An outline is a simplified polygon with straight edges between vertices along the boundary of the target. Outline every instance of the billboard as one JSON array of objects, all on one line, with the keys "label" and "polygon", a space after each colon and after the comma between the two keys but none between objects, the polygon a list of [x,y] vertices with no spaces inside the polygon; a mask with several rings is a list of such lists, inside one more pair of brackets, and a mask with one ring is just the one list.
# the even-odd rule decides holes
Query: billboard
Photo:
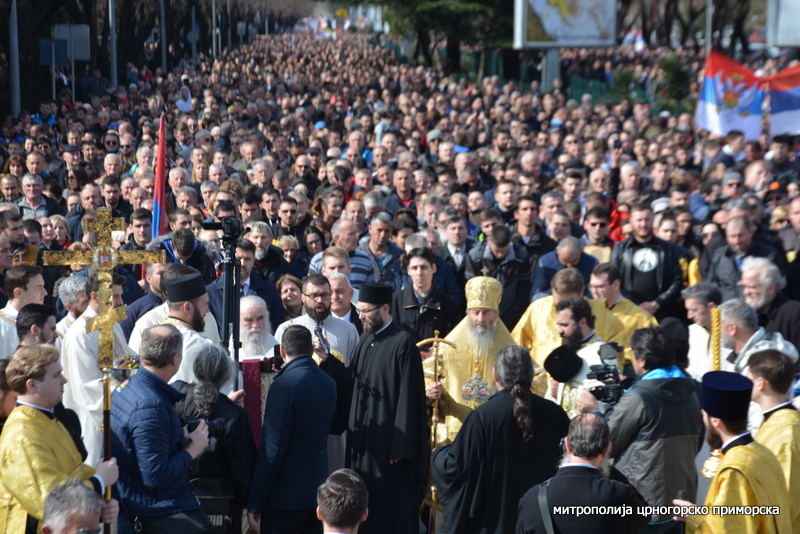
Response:
[{"label": "billboard", "polygon": [[515,0],[514,31],[514,47],[518,49],[529,48],[573,47],[599,47],[616,45],[616,0]]},{"label": "billboard", "polygon": [[781,47],[796,47],[800,46],[800,25],[797,24],[796,16],[800,9],[800,0],[769,0],[768,7],[767,42],[770,46]]}]

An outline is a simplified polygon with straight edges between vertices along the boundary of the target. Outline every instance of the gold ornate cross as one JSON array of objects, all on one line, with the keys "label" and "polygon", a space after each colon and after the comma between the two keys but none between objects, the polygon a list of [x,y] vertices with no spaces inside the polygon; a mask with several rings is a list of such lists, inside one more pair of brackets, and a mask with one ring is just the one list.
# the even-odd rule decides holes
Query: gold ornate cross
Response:
[{"label": "gold ornate cross", "polygon": [[112,218],[110,208],[98,208],[96,218],[84,218],[83,222],[85,231],[98,233],[97,245],[93,250],[87,251],[59,252],[44,252],[44,265],[94,265],[97,270],[99,286],[99,316],[87,319],[87,333],[99,331],[99,364],[101,368],[114,368],[113,349],[114,340],[113,325],[127,317],[126,305],[114,308],[112,301],[112,289],[113,269],[118,264],[166,263],[166,251],[117,251],[111,244],[111,231],[125,231],[125,223],[123,218]]}]

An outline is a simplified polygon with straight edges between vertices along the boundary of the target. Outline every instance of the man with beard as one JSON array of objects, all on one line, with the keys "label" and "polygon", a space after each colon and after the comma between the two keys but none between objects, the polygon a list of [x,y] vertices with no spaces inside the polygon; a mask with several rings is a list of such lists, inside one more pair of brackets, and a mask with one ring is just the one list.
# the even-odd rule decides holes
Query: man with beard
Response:
[{"label": "man with beard", "polygon": [[[278,355],[275,350],[278,343],[272,334],[267,306],[262,298],[252,295],[240,299],[240,335],[241,347],[239,351],[239,382],[245,394],[244,404],[256,442],[260,440],[267,394],[274,377],[274,355]],[[222,390],[228,390],[227,386]]]},{"label": "man with beard", "polygon": [[251,230],[246,234],[246,238],[256,246],[254,268],[264,279],[275,284],[285,274],[289,271],[289,266],[284,257],[281,249],[273,245],[274,233],[268,224],[262,221],[256,221],[249,225]]},{"label": "man with beard", "polygon": [[347,455],[351,467],[363,478],[370,496],[370,515],[359,529],[362,534],[406,534],[418,530],[423,485],[428,469],[426,412],[422,363],[412,337],[391,318],[392,286],[365,282],[360,288],[358,310],[363,322],[365,331],[358,344],[350,365],[346,366],[335,357],[331,357],[319,343],[315,343],[315,352],[325,361],[319,366],[337,380],[337,410],[340,417],[348,422]]},{"label": "man with beard", "polygon": [[[790,498],[780,463],[769,449],[754,440],[747,428],[748,412],[753,382],[740,374],[723,371],[713,371],[703,375],[702,388],[702,418],[706,432],[706,439],[712,449],[722,449],[723,458],[712,481],[705,502],[710,513],[715,506],[727,506],[770,507],[779,513],[755,514],[721,514],[693,515],[675,518],[687,522],[687,532],[739,532],[749,534],[790,533],[792,529]],[[674,499],[672,503],[677,506],[694,506],[691,501]],[[659,505],[648,499],[650,506]]]},{"label": "man with beard", "polygon": [[[591,307],[587,301],[581,298],[570,298],[556,304],[556,323],[563,345],[552,352],[544,362],[544,367],[551,377],[545,398],[561,406],[571,419],[580,413],[577,407],[581,391],[588,391],[589,388],[603,385],[598,380],[586,378],[591,370],[591,365],[603,365],[599,350],[605,343],[594,331],[594,318]],[[612,349],[611,355],[617,352]]]},{"label": "man with beard", "polygon": [[162,323],[175,325],[183,339],[183,356],[179,369],[169,382],[180,380],[189,383],[197,382],[194,372],[194,363],[202,347],[211,342],[199,334],[205,329],[205,315],[209,310],[209,297],[200,274],[196,272],[171,279],[165,283],[169,315]]},{"label": "man with beard", "polygon": [[[88,454],[87,463],[92,466],[99,460],[102,443],[102,434],[101,429],[103,406],[103,373],[99,366],[100,354],[99,331],[87,333],[87,320],[98,316],[100,306],[99,299],[99,280],[96,272],[90,272],[85,290],[90,300],[84,313],[71,325],[63,340],[61,364],[64,376],[70,384],[65,391],[63,399],[64,406],[75,411],[78,415],[83,432],[84,441]],[[123,356],[137,354],[127,345],[120,324],[114,324],[113,360],[115,365]],[[123,287],[127,279],[114,273],[112,280],[112,306],[118,307],[123,305],[122,297]]]},{"label": "man with beard", "polygon": [[[305,327],[310,331],[315,342],[319,343],[320,337],[327,344],[329,353],[347,366],[351,363],[359,338],[358,333],[354,325],[348,321],[334,317],[331,313],[331,284],[325,276],[319,273],[312,273],[303,282],[302,292],[303,314],[280,325],[276,331],[275,336],[279,343],[287,328],[293,325],[300,325]],[[345,435],[335,435],[331,434],[328,439],[328,462],[329,472],[345,467]],[[332,431],[342,430],[333,426]],[[315,356],[315,360],[320,363],[320,359]]]},{"label": "man with beard", "polygon": [[496,392],[491,374],[497,354],[502,348],[514,344],[508,329],[499,317],[499,308],[503,292],[502,284],[493,277],[480,276],[471,279],[466,283],[467,315],[444,339],[455,344],[456,349],[445,343],[439,344],[440,360],[438,368],[436,358],[428,358],[423,363],[428,398],[439,403],[440,424],[435,437],[437,446],[453,442],[467,416],[477,407],[483,404]]},{"label": "man with beard", "polygon": [[[166,300],[162,304],[152,309],[140,317],[136,322],[127,344],[138,354],[143,332],[148,328],[162,323],[170,315],[169,304]],[[166,283],[175,278],[198,272],[195,268],[178,263],[168,264],[162,273],[159,285],[161,294],[167,299]],[[199,333],[214,344],[219,344],[221,339],[215,318],[209,310],[204,317],[204,329]]]},{"label": "man with beard", "polygon": [[779,268],[767,258],[747,257],[742,262],[741,286],[745,301],[758,313],[759,325],[763,327],[769,332],[778,332],[796,347],[800,346],[800,330],[797,320],[800,315],[800,302],[788,298],[780,293],[786,287],[786,281]]},{"label": "man with beard", "polygon": [[[235,257],[241,262],[240,277],[240,297],[256,295],[262,298],[267,304],[270,314],[271,329],[275,330],[284,320],[284,309],[275,284],[263,278],[254,268],[257,248],[253,242],[247,239],[241,238],[236,242]],[[223,287],[224,277],[220,277],[215,281],[208,285],[209,305],[212,313],[216,320],[219,330],[222,331],[223,309]]]},{"label": "man with beard", "polygon": [[63,280],[59,287],[59,297],[68,313],[56,324],[56,329],[60,337],[63,339],[69,328],[79,316],[83,314],[88,306],[89,300],[88,296],[86,292],[87,277],[74,275]]}]

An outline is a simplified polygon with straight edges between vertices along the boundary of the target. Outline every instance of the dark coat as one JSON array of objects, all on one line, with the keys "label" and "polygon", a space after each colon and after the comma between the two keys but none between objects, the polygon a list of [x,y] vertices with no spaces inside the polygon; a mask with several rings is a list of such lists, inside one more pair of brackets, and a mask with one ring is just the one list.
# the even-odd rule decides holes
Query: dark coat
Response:
[{"label": "dark coat", "polygon": [[357,313],[357,309],[354,304],[351,303],[350,312],[350,320],[349,322],[355,326],[360,337],[363,333],[363,324]]},{"label": "dark coat", "polygon": [[[739,285],[741,278],[741,272],[735,261],[736,254],[729,245],[725,245],[715,250],[706,280],[720,288],[722,295],[723,301],[736,298],[742,298],[742,291]],[[774,248],[761,242],[754,240],[751,247],[743,259],[747,257],[763,257],[768,259],[778,266],[783,274],[786,270],[785,257]]]},{"label": "dark coat", "polygon": [[476,246],[477,242],[474,238],[468,237],[465,244],[465,253],[460,267],[457,267],[448,247],[445,243],[441,248],[439,254],[450,266],[454,273],[457,281],[462,290],[465,288],[466,280],[465,272],[466,266],[466,261],[468,253]]},{"label": "dark coat", "polygon": [[183,428],[174,406],[184,395],[144,368],[140,368],[130,380],[112,396],[111,424],[112,428],[112,456],[116,458],[120,469],[119,481],[115,486],[124,512],[131,519],[136,516],[157,517],[200,508],[200,503],[191,490],[189,469],[192,463],[192,456],[182,448]]},{"label": "dark coat", "polygon": [[125,319],[119,322],[126,340],[129,340],[136,321],[149,311],[164,303],[163,299],[156,294],[151,290],[142,297],[137,300],[127,307],[127,315]]},{"label": "dark coat", "polygon": [[[215,260],[219,255],[210,243],[202,240],[196,240],[194,249],[189,259],[185,264],[197,269],[203,278],[204,284],[209,284],[216,279],[216,269]],[[146,248],[153,251],[166,250],[167,254],[167,261],[170,263],[180,263],[175,254],[172,243],[172,236],[171,234],[165,238],[152,241]]]},{"label": "dark coat", "polygon": [[[652,296],[651,300],[657,302],[662,309],[673,303],[679,296],[683,283],[682,272],[675,247],[669,243],[653,236],[648,244],[651,248],[655,249],[659,257],[659,263],[656,269],[658,281],[659,294]],[[644,301],[632,297],[633,285],[633,257],[636,240],[632,237],[616,244],[612,252],[610,263],[615,264],[620,270],[622,278],[621,289],[623,296],[632,300],[638,305]]]},{"label": "dark coat", "polygon": [[[395,320],[379,332],[362,335],[350,365],[346,367],[336,358],[327,358],[319,367],[334,377],[337,383],[337,410],[341,418],[347,422],[347,462],[363,479],[369,494],[370,516],[359,528],[361,534],[406,534],[417,531],[423,486],[428,470],[428,436],[424,380],[421,359],[412,337]],[[401,460],[391,465],[393,459]]]},{"label": "dark coat", "polygon": [[[443,258],[437,254],[435,257],[437,270],[434,276],[433,280],[439,287],[442,292],[452,298],[458,305],[463,306],[465,305],[464,287],[459,287],[452,269],[448,263]],[[393,284],[394,290],[398,292],[411,285],[411,281],[409,276],[404,269],[398,277],[394,279]]]},{"label": "dark coat", "polygon": [[503,294],[500,304],[500,316],[506,326],[512,330],[528,306],[533,272],[535,266],[524,248],[512,243],[513,259],[509,259],[510,253],[499,263],[493,256],[489,259],[484,257],[484,252],[487,246],[487,242],[482,242],[471,250],[468,255],[465,273],[467,280],[477,276],[483,276],[482,271],[484,267],[488,270],[486,275],[498,279],[503,285]]},{"label": "dark coat", "polygon": [[432,474],[445,510],[445,523],[448,533],[469,534],[507,534],[513,532],[517,521],[517,504],[527,490],[555,474],[560,457],[560,440],[568,433],[569,419],[558,405],[537,396],[531,396],[530,403],[534,438],[524,442],[514,415],[514,398],[509,390],[501,390],[467,416],[461,429],[452,444],[436,449],[432,459]]},{"label": "dark coat", "polygon": [[800,345],[800,302],[795,300],[791,300],[779,293],[774,300],[763,310],[758,314],[759,326],[763,326],[768,332],[777,332],[781,334],[785,340],[793,344],[797,349]]},{"label": "dark coat", "polygon": [[[537,294],[541,297],[550,294],[550,286],[552,279],[558,271],[567,268],[561,264],[555,250],[540,257],[536,265],[530,292],[530,299],[532,302]],[[580,271],[583,276],[585,283],[585,296],[591,298],[591,294],[589,290],[589,280],[593,269],[598,263],[597,259],[585,253],[581,253],[580,261],[575,267]]]},{"label": "dark coat", "polygon": [[[555,533],[607,534],[605,533],[632,534],[640,532],[648,523],[649,517],[635,514],[637,507],[647,505],[643,497],[636,490],[622,473],[612,467],[610,478],[603,478],[598,470],[590,467],[576,466],[567,466],[559,469],[555,476],[546,483],[547,506],[550,512]],[[540,512],[539,499],[540,483],[526,492],[519,503],[519,517],[516,527],[516,534],[546,534],[546,529]],[[553,508],[563,506],[608,506],[613,507],[630,506],[635,513],[629,515],[613,514],[578,515],[574,514],[553,514]]]},{"label": "dark coat", "polygon": [[[700,449],[704,432],[696,383],[691,378],[681,377],[650,379],[639,377],[623,395],[608,417],[612,447],[609,456],[614,462],[614,466],[622,472],[645,498],[650,506],[669,506],[679,490],[687,490],[689,501],[695,502],[697,487],[697,475],[695,458]],[[670,516],[654,517],[654,521],[666,521]]]},{"label": "dark coat", "polygon": [[[147,247],[138,245],[135,241],[134,235],[132,233],[126,242],[120,246],[120,251],[145,251]],[[133,275],[136,280],[143,280],[142,264],[125,264],[124,267]]]},{"label": "dark coat", "polygon": [[327,457],[327,440],[336,405],[336,385],[333,379],[320,369],[310,356],[296,357],[284,365],[272,384],[267,399],[261,441],[246,509],[253,513],[288,510],[309,510],[316,508],[316,490],[328,476]]},{"label": "dark coat", "polygon": [[290,272],[290,268],[283,255],[283,251],[274,245],[270,245],[267,250],[267,256],[262,260],[256,260],[255,267],[263,278],[273,283],[277,283],[280,278],[285,274]]},{"label": "dark coat", "polygon": [[[250,280],[250,294],[254,294],[260,297],[266,302],[269,314],[273,333],[280,324],[284,322],[285,315],[284,308],[275,284],[263,279],[254,269],[251,273]],[[216,320],[220,334],[223,330],[222,326],[223,314],[223,282],[224,278],[221,276],[212,283],[206,286],[209,297],[209,307]]]},{"label": "dark coat", "polygon": [[416,207],[415,200],[412,199],[411,203],[407,206],[404,206],[395,192],[393,192],[387,199],[385,203],[385,211],[394,217],[397,211],[404,208],[409,209],[416,212]]},{"label": "dark coat", "polygon": [[437,285],[433,282],[431,298],[427,303],[421,306],[416,298],[412,285],[407,286],[400,292],[394,294],[392,308],[392,317],[402,325],[414,338],[416,342],[434,337],[434,331],[438,331],[440,337],[445,337],[460,320],[464,314],[464,310],[451,298],[440,291]]}]

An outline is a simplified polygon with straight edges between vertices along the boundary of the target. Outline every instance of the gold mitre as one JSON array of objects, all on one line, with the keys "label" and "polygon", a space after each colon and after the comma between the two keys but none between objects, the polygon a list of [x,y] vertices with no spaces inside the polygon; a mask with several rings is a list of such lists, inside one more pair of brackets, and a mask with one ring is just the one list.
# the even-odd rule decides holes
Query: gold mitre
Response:
[{"label": "gold mitre", "polygon": [[499,306],[502,298],[503,290],[503,286],[496,278],[485,276],[478,276],[467,281],[466,286],[466,290],[467,310],[478,308],[482,308],[491,309],[499,312]]}]

